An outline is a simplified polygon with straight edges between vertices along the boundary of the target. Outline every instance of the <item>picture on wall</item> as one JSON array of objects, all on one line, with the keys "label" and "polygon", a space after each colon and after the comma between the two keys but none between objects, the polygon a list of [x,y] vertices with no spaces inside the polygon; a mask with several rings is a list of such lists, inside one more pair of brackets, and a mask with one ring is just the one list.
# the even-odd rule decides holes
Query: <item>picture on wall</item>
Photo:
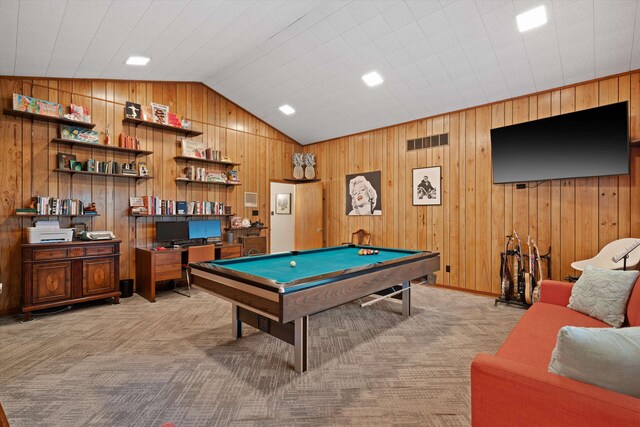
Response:
[{"label": "picture on wall", "polygon": [[346,215],[382,215],[381,206],[381,171],[370,172],[346,175]]},{"label": "picture on wall", "polygon": [[289,215],[291,214],[291,193],[281,193],[276,195],[276,214],[280,214]]},{"label": "picture on wall", "polygon": [[419,168],[413,169],[412,191],[413,193],[413,205],[420,206],[441,205],[441,166],[435,166],[433,167]]}]

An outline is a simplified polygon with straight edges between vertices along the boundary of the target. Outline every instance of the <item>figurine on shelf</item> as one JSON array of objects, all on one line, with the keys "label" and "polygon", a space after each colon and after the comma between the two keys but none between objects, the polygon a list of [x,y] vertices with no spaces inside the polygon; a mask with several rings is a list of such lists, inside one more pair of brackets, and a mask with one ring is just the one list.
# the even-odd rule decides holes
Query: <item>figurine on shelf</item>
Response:
[{"label": "figurine on shelf", "polygon": [[235,170],[231,170],[227,171],[227,182],[230,183],[239,183],[238,174],[239,173]]},{"label": "figurine on shelf", "polygon": [[314,167],[316,163],[315,158],[315,154],[313,153],[305,153],[304,156],[304,162],[306,166],[305,169],[305,178],[310,179],[314,179],[315,177],[315,172]]},{"label": "figurine on shelf", "polygon": [[107,123],[105,126],[104,144],[106,145],[110,145],[110,125]]},{"label": "figurine on shelf", "polygon": [[293,177],[296,179],[302,179],[304,176],[303,168],[304,162],[304,153],[293,153],[293,163],[294,167],[293,172]]}]

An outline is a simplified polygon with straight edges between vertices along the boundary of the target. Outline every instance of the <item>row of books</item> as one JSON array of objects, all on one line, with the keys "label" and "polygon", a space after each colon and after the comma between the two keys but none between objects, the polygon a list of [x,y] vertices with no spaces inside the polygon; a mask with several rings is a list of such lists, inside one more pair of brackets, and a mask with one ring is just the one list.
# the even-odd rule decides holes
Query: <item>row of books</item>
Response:
[{"label": "row of books", "polygon": [[221,215],[225,214],[225,206],[223,202],[203,201],[186,201],[164,200],[154,196],[144,196],[140,197],[130,197],[130,210],[132,215]]},{"label": "row of books", "polygon": [[223,171],[214,171],[201,167],[187,166],[184,171],[186,179],[190,180],[206,182],[210,182],[227,183],[227,174]]},{"label": "row of books", "polygon": [[90,172],[113,174],[118,174],[137,176],[148,176],[148,169],[144,162],[139,162],[136,166],[136,162],[122,163],[115,161],[99,161],[92,159],[88,159],[84,166],[84,170]]},{"label": "row of books", "polygon": [[92,204],[88,206],[78,199],[62,199],[46,196],[34,196],[32,200],[30,207],[15,210],[19,214],[53,215],[96,215],[95,206]]}]

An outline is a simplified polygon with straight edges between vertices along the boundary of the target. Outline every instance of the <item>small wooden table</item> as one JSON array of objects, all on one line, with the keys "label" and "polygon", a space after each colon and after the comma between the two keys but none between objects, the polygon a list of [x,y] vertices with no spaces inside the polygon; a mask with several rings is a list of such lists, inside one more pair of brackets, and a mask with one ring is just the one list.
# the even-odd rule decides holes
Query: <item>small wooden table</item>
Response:
[{"label": "small wooden table", "polygon": [[[151,302],[155,302],[156,292],[156,283],[161,281],[176,280],[183,278],[182,265],[186,262],[182,256],[187,253],[187,248],[169,248],[160,250],[143,248],[136,248],[136,292],[143,297]],[[242,256],[242,245],[234,243],[224,243],[215,247],[215,259],[223,259],[236,258]]]}]

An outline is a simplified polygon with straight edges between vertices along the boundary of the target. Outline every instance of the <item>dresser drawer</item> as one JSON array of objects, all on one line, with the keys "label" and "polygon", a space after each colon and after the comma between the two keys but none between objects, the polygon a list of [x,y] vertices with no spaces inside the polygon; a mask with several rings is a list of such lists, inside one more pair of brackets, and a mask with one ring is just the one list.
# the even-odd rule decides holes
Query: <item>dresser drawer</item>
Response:
[{"label": "dresser drawer", "polygon": [[110,246],[102,246],[86,248],[86,255],[88,256],[103,255],[110,254],[114,253],[114,247],[109,245]]},{"label": "dresser drawer", "polygon": [[60,259],[68,257],[68,249],[35,249],[33,252],[33,259],[37,261],[44,260]]},{"label": "dresser drawer", "polygon": [[232,246],[224,246],[220,248],[220,259],[225,259],[241,257],[242,253],[242,249],[241,245],[234,245]]}]

